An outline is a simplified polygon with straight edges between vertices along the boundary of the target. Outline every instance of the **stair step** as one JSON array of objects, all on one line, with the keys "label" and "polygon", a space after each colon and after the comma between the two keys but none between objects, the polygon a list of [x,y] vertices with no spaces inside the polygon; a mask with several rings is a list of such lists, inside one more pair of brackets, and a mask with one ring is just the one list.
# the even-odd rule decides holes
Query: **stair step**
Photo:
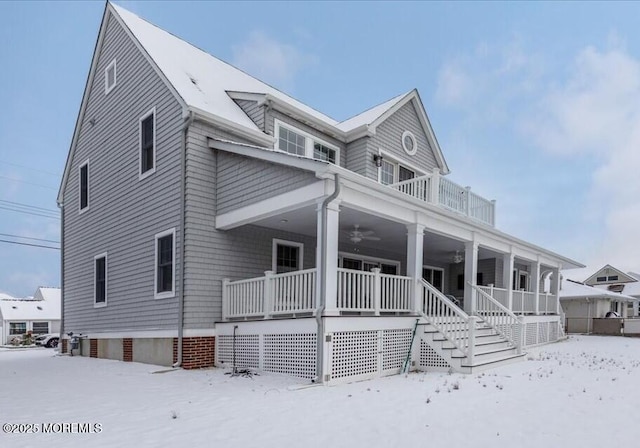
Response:
[{"label": "stair step", "polygon": [[527,354],[523,353],[521,354],[511,354],[503,356],[493,359],[484,360],[480,360],[474,363],[474,365],[469,365],[468,363],[462,362],[461,367],[465,369],[472,369],[472,371],[483,370],[487,368],[492,368],[516,362],[522,361]]},{"label": "stair step", "polygon": [[[505,339],[491,340],[484,340],[476,340],[475,347],[478,348],[485,348],[492,347],[496,348],[503,347],[514,347],[509,341]],[[455,349],[455,346],[452,342],[444,340],[446,341],[440,341],[443,350]],[[464,347],[468,347],[468,340],[459,340],[458,342]]]},{"label": "stair step", "polygon": [[[504,347],[486,350],[479,352],[474,353],[474,358],[481,357],[489,357],[487,356],[503,352],[512,352],[516,350],[516,348],[512,346]],[[458,354],[454,354],[450,357],[455,358],[466,358],[465,355]]]}]

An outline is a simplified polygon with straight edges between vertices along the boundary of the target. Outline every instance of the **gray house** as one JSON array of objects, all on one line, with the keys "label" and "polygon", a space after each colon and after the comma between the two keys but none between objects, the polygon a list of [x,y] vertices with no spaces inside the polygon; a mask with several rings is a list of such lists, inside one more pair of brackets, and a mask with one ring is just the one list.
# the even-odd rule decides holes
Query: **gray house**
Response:
[{"label": "gray house", "polygon": [[474,370],[520,359],[526,346],[555,341],[562,335],[556,282],[545,292],[545,278],[558,270],[583,266],[575,261],[496,230],[496,203],[449,179],[449,169],[417,91],[407,92],[340,123],[113,4],[107,3],[58,199],[63,214],[63,331],[86,334],[84,355],[191,368],[231,364],[332,382],[397,373],[401,368]]}]

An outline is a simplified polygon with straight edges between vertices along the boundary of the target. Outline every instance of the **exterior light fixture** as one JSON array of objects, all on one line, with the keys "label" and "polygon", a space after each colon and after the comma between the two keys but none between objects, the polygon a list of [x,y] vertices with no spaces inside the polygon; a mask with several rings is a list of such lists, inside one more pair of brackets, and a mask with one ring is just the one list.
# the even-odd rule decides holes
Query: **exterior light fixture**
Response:
[{"label": "exterior light fixture", "polygon": [[374,154],[373,156],[373,160],[376,166],[376,167],[380,168],[382,165],[383,157],[382,155]]}]

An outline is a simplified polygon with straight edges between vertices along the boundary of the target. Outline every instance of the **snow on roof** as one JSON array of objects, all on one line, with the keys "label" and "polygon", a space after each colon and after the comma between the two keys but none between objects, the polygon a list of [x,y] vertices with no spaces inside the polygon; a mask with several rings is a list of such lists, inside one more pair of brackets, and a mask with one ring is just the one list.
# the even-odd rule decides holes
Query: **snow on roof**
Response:
[{"label": "snow on roof", "polygon": [[16,298],[5,293],[0,292],[0,300],[16,300]]},{"label": "snow on roof", "polygon": [[625,301],[635,301],[639,300],[628,295],[612,292],[605,289],[593,287],[568,279],[562,279],[562,288],[559,294],[561,300],[564,299],[570,299],[589,298],[593,299],[602,298],[606,298]]},{"label": "snow on roof", "polygon": [[3,320],[12,321],[43,320],[57,320],[61,319],[60,301],[50,300],[0,300],[0,314]]},{"label": "snow on roof", "polygon": [[317,119],[334,126],[338,125],[336,121],[261,81],[150,23],[136,15],[117,5],[110,3],[110,5],[151,57],[188,106],[196,108],[253,130],[259,130],[253,122],[229,96],[226,91],[249,92],[267,94],[292,105]]},{"label": "snow on roof", "polygon": [[39,287],[34,296],[34,300],[40,300],[55,301],[60,302],[61,292],[61,288],[51,287]]},{"label": "snow on roof", "polygon": [[407,95],[411,92],[408,92],[395,97],[383,103],[373,107],[361,113],[342,122],[337,125],[339,129],[345,132],[359,127],[363,125],[367,125],[372,123],[390,109]]}]

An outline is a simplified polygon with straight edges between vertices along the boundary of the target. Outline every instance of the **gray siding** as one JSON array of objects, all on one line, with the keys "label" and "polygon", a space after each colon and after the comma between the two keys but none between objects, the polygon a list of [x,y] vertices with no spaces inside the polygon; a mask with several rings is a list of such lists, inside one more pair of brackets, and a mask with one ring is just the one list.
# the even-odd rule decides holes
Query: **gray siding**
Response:
[{"label": "gray siding", "polygon": [[233,154],[222,152],[217,153],[217,213],[221,214],[305,186],[318,180],[313,173],[280,165]]},{"label": "gray siding", "polygon": [[260,130],[264,131],[265,113],[264,106],[258,106],[258,103],[256,101],[244,100],[234,100],[238,105],[256,125]]},{"label": "gray siding", "polygon": [[374,153],[369,153],[368,148],[368,143],[369,137],[363,137],[361,138],[349,143],[346,150],[346,161],[345,168],[346,168],[368,178],[378,181],[377,169],[372,159]]},{"label": "gray siding", "polygon": [[[64,193],[64,284],[65,330],[84,333],[114,331],[177,328],[177,298],[154,300],[155,234],[176,227],[177,249],[176,265],[180,264],[180,183],[181,107],[117,22],[110,17],[93,80],[89,82],[86,109]],[[139,118],[154,107],[156,108],[156,172],[143,180],[139,180]],[[94,256],[108,252],[107,293],[108,307],[94,309]],[[89,159],[89,209],[79,214],[78,167]],[[107,96],[104,92],[104,69],[115,57],[117,61],[117,85]]]},{"label": "gray siding", "polygon": [[[413,101],[411,101],[399,109],[396,113],[392,115],[377,127],[376,134],[368,140],[368,147],[369,153],[366,157],[368,166],[373,168],[377,181],[377,173],[371,156],[376,153],[381,149],[402,160],[404,160],[429,174],[437,165],[433,150],[429,145],[426,135],[421,126]],[[413,133],[417,140],[418,146],[418,150],[416,154],[412,156],[408,155],[403,149],[401,139],[403,133],[408,130]],[[372,178],[371,171],[368,167],[367,172],[367,176]]]},{"label": "gray siding", "polygon": [[347,158],[345,144],[331,136],[317,130],[274,109],[267,110],[265,121],[265,132],[270,135],[277,137],[275,134],[275,119],[299,129],[338,148],[340,149],[340,166],[345,167]]}]

